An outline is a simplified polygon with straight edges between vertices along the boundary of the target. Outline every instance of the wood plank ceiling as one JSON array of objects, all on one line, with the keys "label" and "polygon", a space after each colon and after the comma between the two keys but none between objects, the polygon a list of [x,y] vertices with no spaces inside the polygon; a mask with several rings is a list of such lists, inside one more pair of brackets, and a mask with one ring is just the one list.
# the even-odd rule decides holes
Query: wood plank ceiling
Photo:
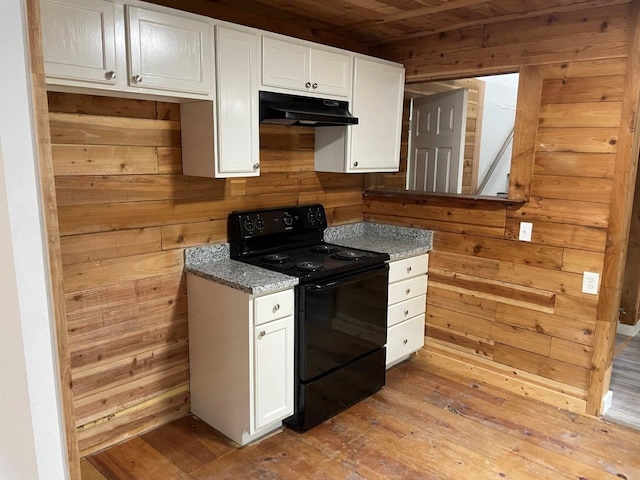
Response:
[{"label": "wood plank ceiling", "polygon": [[366,52],[369,48],[418,37],[427,34],[451,32],[469,27],[540,16],[548,16],[547,23],[553,23],[556,14],[601,6],[612,7],[630,0],[328,0],[322,2],[311,0],[150,0],[156,3],[262,29],[319,42]]}]

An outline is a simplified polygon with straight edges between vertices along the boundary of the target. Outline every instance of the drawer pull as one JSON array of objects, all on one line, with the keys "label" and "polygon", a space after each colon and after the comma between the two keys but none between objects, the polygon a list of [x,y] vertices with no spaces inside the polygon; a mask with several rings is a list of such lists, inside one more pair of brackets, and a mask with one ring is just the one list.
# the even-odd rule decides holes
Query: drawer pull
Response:
[{"label": "drawer pull", "polygon": [[403,341],[403,345],[406,345],[408,343],[408,339],[404,339]]},{"label": "drawer pull", "polygon": [[266,331],[263,330],[262,332],[261,330],[258,336],[259,338],[263,338],[266,334]]},{"label": "drawer pull", "polygon": [[412,267],[410,266],[408,266],[407,269],[407,273],[410,273],[412,271]]},{"label": "drawer pull", "polygon": [[273,308],[273,312],[276,313],[280,308],[280,304],[275,304]]},{"label": "drawer pull", "polygon": [[409,288],[406,289],[406,294],[409,295],[411,291],[411,289]]},{"label": "drawer pull", "polygon": [[409,311],[409,310],[405,310],[404,313],[405,318],[407,315],[408,317]]}]

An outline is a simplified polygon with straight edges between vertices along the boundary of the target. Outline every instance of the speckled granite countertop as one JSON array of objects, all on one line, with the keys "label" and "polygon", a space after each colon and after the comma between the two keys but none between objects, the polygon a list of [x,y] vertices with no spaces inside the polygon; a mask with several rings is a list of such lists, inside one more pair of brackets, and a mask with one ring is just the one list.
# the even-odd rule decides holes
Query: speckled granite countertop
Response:
[{"label": "speckled granite countertop", "polygon": [[298,284],[298,278],[289,276],[234,260],[229,259],[229,245],[225,243],[193,247],[185,249],[185,272],[193,274],[217,282],[238,290],[254,295],[262,295],[289,288]]},{"label": "speckled granite countertop", "polygon": [[[185,249],[185,272],[193,274],[217,282],[253,295],[263,295],[295,286],[299,283],[298,278],[286,275],[234,260],[229,259],[229,245],[225,243],[193,247]],[[432,247],[432,232],[427,230],[368,222],[357,223],[327,228],[324,233],[324,241],[354,248],[388,253],[392,261],[417,255],[428,252]]]},{"label": "speckled granite countertop", "polygon": [[330,227],[324,231],[324,238],[326,242],[359,249],[388,253],[391,261],[426,253],[432,248],[432,232],[428,230],[369,222],[359,222],[359,223]]}]

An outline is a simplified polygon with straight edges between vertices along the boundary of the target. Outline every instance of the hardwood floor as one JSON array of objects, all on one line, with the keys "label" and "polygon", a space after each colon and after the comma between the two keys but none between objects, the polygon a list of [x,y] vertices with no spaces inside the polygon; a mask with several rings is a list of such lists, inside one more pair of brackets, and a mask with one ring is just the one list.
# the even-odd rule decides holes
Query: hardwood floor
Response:
[{"label": "hardwood floor", "polygon": [[471,480],[494,479],[578,479],[599,480],[640,479],[640,432],[599,420],[581,416],[465,378],[435,370],[424,362],[424,354],[390,370],[383,390],[303,435],[286,429],[254,445],[239,448],[195,417],[186,417],[84,459],[82,463],[83,480],[128,479],[146,480],[265,479],[442,479]]},{"label": "hardwood floor", "polygon": [[621,341],[616,340],[616,347],[611,380],[610,389],[613,393],[612,405],[605,416],[607,420],[636,429],[640,431],[640,334],[633,337],[622,337]]}]

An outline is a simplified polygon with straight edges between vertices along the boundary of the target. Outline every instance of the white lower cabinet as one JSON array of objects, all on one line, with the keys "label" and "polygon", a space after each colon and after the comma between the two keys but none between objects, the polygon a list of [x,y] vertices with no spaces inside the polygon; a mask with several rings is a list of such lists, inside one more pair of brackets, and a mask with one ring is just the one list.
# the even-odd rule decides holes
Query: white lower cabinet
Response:
[{"label": "white lower cabinet", "polygon": [[425,254],[396,261],[390,263],[389,280],[387,326],[387,350],[386,367],[388,368],[406,359],[413,353],[421,349],[424,344],[424,335],[426,300],[428,255]]},{"label": "white lower cabinet", "polygon": [[292,289],[257,297],[209,280],[190,274],[187,278],[188,297],[191,409],[194,414],[219,431],[239,444],[244,445],[281,426],[282,420],[293,413],[294,311],[294,297]]},{"label": "white lower cabinet", "polygon": [[255,327],[254,341],[255,429],[259,430],[292,414],[293,409],[293,365],[291,360],[293,353],[294,340],[291,316]]}]

